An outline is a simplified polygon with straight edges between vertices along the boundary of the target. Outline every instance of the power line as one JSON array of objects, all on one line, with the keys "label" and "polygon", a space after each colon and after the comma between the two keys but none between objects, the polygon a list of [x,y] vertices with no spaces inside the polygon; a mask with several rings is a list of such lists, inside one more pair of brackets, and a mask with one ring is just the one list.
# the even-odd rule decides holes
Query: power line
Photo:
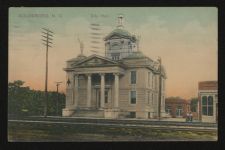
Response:
[{"label": "power line", "polygon": [[44,112],[44,117],[47,117],[47,113],[48,101],[48,87],[47,89],[48,85],[48,48],[51,47],[52,42],[51,42],[53,39],[49,37],[53,37],[53,32],[48,29],[44,28],[41,29],[43,30],[42,33],[45,34],[41,36],[45,39],[43,39],[41,40],[45,43],[42,44],[46,46],[46,66],[45,81],[45,97]]}]

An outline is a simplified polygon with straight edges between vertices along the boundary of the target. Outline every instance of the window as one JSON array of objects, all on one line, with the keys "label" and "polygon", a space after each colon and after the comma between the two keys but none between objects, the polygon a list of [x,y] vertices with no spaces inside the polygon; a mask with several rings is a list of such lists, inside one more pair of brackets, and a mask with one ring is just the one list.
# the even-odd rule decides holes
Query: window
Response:
[{"label": "window", "polygon": [[131,71],[131,84],[136,84],[136,71]]},{"label": "window", "polygon": [[153,94],[150,93],[150,91],[148,91],[148,104],[154,105],[153,104]]},{"label": "window", "polygon": [[208,96],[208,99],[207,96],[203,96],[202,99],[202,114],[208,116],[213,116],[213,97],[212,96]]},{"label": "window", "polygon": [[167,106],[166,108],[166,112],[167,114],[171,114],[171,106]]},{"label": "window", "polygon": [[203,115],[207,115],[207,96],[203,96],[202,99],[202,113]]},{"label": "window", "polygon": [[152,113],[148,112],[148,118],[151,118],[151,115],[150,114]]},{"label": "window", "polygon": [[182,116],[183,111],[182,106],[178,106],[176,110],[176,116],[180,117],[181,116]]},{"label": "window", "polygon": [[148,86],[150,86],[151,82],[151,72],[148,72]]},{"label": "window", "polygon": [[108,91],[106,89],[105,94],[105,103],[108,103]]},{"label": "window", "polygon": [[136,104],[136,91],[131,91],[130,94],[130,103],[132,104]]},{"label": "window", "polygon": [[154,88],[154,75],[152,73],[152,88]]},{"label": "window", "polygon": [[152,92],[152,106],[153,104],[154,96]]},{"label": "window", "polygon": [[130,112],[130,118],[136,118],[136,112]]}]

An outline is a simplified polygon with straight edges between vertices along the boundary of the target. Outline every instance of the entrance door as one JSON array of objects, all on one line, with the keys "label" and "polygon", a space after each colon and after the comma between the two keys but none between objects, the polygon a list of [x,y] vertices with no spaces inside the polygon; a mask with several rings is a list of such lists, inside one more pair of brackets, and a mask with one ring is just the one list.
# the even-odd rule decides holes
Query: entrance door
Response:
[{"label": "entrance door", "polygon": [[[96,108],[100,108],[101,107],[100,102],[101,104],[101,90],[100,89],[96,89]],[[105,104],[108,103],[109,97],[109,90],[105,89],[105,101],[104,102]]]}]

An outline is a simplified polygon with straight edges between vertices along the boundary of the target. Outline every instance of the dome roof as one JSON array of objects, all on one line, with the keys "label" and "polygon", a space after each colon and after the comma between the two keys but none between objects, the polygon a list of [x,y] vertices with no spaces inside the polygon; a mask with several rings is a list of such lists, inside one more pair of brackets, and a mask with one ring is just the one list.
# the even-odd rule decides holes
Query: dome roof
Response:
[{"label": "dome roof", "polygon": [[116,28],[118,29],[115,29],[110,33],[114,34],[118,34],[126,36],[131,36],[131,35],[127,30]]},{"label": "dome roof", "polygon": [[116,28],[118,29],[115,29],[110,33],[106,36],[104,40],[106,40],[113,36],[114,35],[115,35],[128,38],[132,40],[136,41],[136,37],[133,35],[132,35],[126,30],[120,28]]}]

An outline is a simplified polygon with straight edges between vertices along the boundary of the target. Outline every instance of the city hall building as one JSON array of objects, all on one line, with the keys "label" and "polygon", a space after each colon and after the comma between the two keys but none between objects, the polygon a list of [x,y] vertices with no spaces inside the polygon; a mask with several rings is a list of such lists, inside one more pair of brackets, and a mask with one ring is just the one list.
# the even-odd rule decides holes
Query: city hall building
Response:
[{"label": "city hall building", "polygon": [[115,119],[118,118],[141,118],[146,119],[151,118],[162,117],[166,115],[165,110],[165,85],[166,75],[164,67],[161,64],[161,60],[155,61],[143,54],[138,48],[138,41],[135,35],[133,35],[124,29],[122,22],[122,18],[121,15],[118,19],[118,24],[116,28],[104,38],[105,46],[105,56],[93,55],[87,57],[82,53],[75,58],[68,60],[64,69],[67,75],[66,100],[66,105],[63,111],[63,116],[111,118]]}]

